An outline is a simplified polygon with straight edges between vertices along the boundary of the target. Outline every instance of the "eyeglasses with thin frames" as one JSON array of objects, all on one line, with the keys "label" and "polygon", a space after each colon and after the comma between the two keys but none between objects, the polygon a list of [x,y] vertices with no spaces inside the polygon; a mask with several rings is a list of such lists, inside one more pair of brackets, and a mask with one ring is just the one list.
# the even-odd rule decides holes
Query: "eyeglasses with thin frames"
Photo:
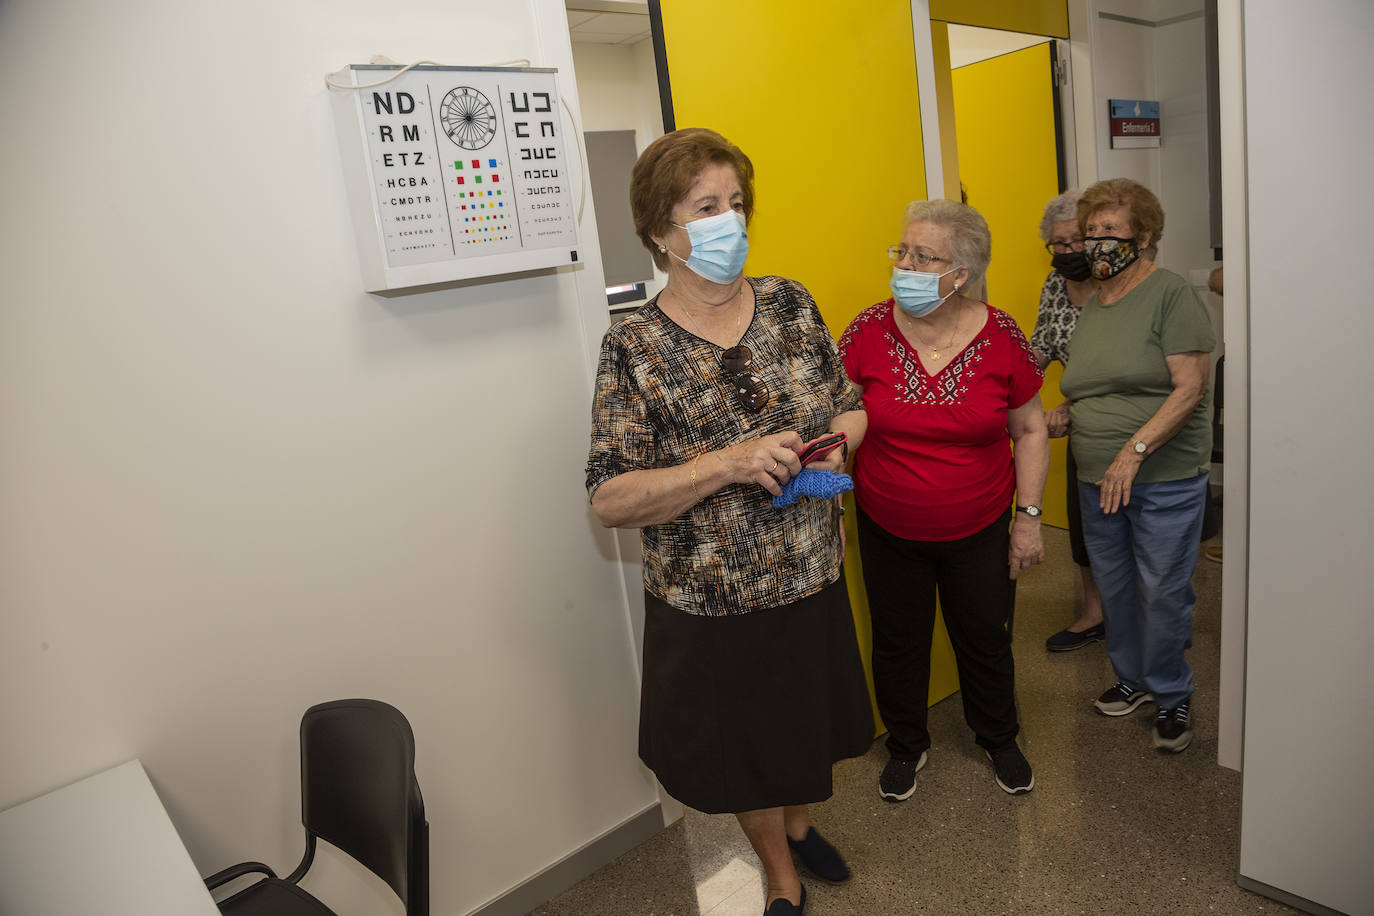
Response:
[{"label": "eyeglasses with thin frames", "polygon": [[891,246],[887,249],[888,257],[892,260],[899,263],[911,258],[919,268],[925,268],[936,262],[952,263],[952,259],[935,256],[919,250],[909,249],[899,246]]},{"label": "eyeglasses with thin frames", "polygon": [[765,381],[753,371],[753,353],[747,346],[738,345],[722,351],[720,360],[722,369],[729,381],[741,406],[753,413],[758,413],[769,405],[770,393]]}]

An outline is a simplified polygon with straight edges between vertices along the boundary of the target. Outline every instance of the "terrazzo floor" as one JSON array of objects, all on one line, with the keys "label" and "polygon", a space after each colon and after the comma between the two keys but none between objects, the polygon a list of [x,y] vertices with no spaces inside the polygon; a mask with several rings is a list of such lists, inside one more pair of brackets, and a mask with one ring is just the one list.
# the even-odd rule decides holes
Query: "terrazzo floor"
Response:
[{"label": "terrazzo floor", "polygon": [[[1199,557],[1193,650],[1196,690],[1192,707],[1195,736],[1190,748],[1177,756],[1157,752],[1150,744],[1153,704],[1119,720],[1100,716],[1089,702],[1115,680],[1101,643],[1066,653],[1046,653],[1043,639],[1076,617],[1079,588],[1065,532],[1046,528],[1047,562],[1025,573],[1019,583],[1014,638],[1023,748],[1035,771],[1035,788],[1028,796],[1010,797],[995,786],[988,762],[965,725],[958,693],[934,707],[929,721],[934,743],[912,799],[896,805],[879,799],[876,785],[887,756],[880,738],[865,756],[836,764],[834,797],[812,809],[813,822],[846,856],[855,876],[844,888],[808,881],[807,914],[1221,914],[1293,912],[1286,907],[1237,887],[1241,775],[1216,764],[1221,565]],[[535,911],[536,916],[696,916],[759,916],[765,903],[761,870],[734,818],[689,812],[683,819]]]}]

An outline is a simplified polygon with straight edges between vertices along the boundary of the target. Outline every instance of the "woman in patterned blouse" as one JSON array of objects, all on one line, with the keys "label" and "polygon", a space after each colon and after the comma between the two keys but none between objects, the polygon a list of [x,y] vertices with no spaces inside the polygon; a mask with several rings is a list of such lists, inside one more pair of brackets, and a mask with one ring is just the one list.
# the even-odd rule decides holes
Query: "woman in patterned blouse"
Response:
[{"label": "woman in patterned blouse", "polygon": [[1044,375],[1022,332],[1008,314],[959,292],[980,280],[990,259],[991,236],[982,215],[965,204],[939,199],[909,205],[901,243],[888,251],[896,262],[891,283],[894,297],[862,311],[845,332],[839,345],[849,378],[862,388],[870,428],[854,468],[860,550],[873,626],[873,674],[891,757],[879,780],[880,796],[895,803],[910,797],[932,741],[927,730],[927,700],[937,591],[957,663],[966,720],[992,762],[996,784],[1011,795],[1028,793],[1035,785],[1031,768],[1015,742],[1018,730],[1011,637],[1015,579],[1022,570],[1043,560],[1038,508],[1048,468],[1048,441],[1038,392]]},{"label": "woman in patterned blouse", "polygon": [[[1083,306],[1096,290],[1097,284],[1091,275],[1077,216],[1077,206],[1082,191],[1074,189],[1058,195],[1047,203],[1040,225],[1040,235],[1052,257],[1052,269],[1043,286],[1037,320],[1030,342],[1042,369],[1056,360],[1067,366],[1069,343]],[[1080,568],[1083,591],[1082,611],[1077,620],[1045,641],[1049,651],[1069,651],[1103,639],[1105,634],[1101,597],[1090,568],[1087,550],[1084,544],[1076,469],[1071,450],[1067,450],[1067,508],[1072,559]],[[1069,423],[1069,403],[1067,399],[1045,414],[1050,438],[1067,436]]]},{"label": "woman in patterned blouse", "polygon": [[[713,131],[687,128],[658,138],[642,153],[631,175],[631,201],[637,232],[669,279],[663,292],[604,335],[597,375],[586,483],[597,518],[606,526],[641,529],[646,612],[639,754],[671,796],[703,812],[735,814],[766,870],[768,914],[798,913],[806,895],[791,855],[820,880],[842,884],[850,875],[842,856],[810,825],[807,805],[830,797],[833,762],[865,753],[873,737],[873,721],[841,566],[843,546],[836,503],[807,497],[780,509],[771,500],[801,468],[799,452],[827,431],[846,432],[851,448],[861,442],[867,425],[858,391],[849,383],[816,304],[800,284],[776,276],[744,278],[745,228],[753,210],[753,165],[739,149]],[[808,467],[842,471],[846,452],[838,448]]]}]

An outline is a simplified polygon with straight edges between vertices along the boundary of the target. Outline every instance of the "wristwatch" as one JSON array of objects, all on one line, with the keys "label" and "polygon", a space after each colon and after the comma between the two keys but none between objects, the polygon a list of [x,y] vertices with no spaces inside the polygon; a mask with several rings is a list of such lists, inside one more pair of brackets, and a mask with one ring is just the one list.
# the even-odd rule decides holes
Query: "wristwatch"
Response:
[{"label": "wristwatch", "polygon": [[1032,518],[1039,518],[1042,514],[1042,510],[1040,506],[1034,505],[1018,505],[1014,508],[1016,512],[1023,512]]},{"label": "wristwatch", "polygon": [[1134,453],[1143,457],[1148,452],[1148,444],[1140,439],[1133,439],[1130,444]]}]

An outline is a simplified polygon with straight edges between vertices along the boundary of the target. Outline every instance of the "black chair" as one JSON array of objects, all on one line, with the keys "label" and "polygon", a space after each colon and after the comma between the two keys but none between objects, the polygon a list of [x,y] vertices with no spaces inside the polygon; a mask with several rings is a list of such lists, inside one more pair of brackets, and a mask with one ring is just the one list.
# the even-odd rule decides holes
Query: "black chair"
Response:
[{"label": "black chair", "polygon": [[429,867],[428,828],[420,790],[414,774],[415,747],[412,729],[404,716],[392,706],[375,700],[349,699],[316,705],[307,710],[301,721],[302,822],[306,832],[306,848],[301,862],[286,879],[279,879],[268,865],[252,861],[233,866],[204,879],[212,890],[240,876],[259,873],[268,876],[217,903],[222,914],[232,916],[334,916],[333,912],[297,885],[313,863],[317,837],[341,849],[386,882],[404,903],[406,916],[429,916]]}]

